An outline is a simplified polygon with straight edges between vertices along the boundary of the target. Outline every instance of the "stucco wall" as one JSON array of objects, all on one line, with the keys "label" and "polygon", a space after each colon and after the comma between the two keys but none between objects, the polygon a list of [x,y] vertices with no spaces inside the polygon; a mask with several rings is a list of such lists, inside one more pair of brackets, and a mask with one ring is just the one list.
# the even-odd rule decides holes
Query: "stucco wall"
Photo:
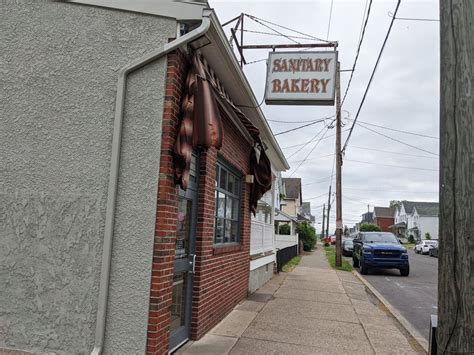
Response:
[{"label": "stucco wall", "polygon": [[[93,346],[98,293],[117,77],[118,70],[127,63],[162,45],[174,36],[176,25],[174,21],[153,16],[50,1],[2,1],[0,7],[0,239],[0,347],[46,352],[88,354]],[[117,202],[105,353],[143,353],[145,349],[160,149],[163,94],[166,60],[162,59],[131,75],[127,87],[120,174]]]},{"label": "stucco wall", "polygon": [[438,217],[419,217],[419,228],[421,232],[421,238],[425,240],[425,233],[430,233],[432,239],[438,239],[439,232],[438,231]]}]

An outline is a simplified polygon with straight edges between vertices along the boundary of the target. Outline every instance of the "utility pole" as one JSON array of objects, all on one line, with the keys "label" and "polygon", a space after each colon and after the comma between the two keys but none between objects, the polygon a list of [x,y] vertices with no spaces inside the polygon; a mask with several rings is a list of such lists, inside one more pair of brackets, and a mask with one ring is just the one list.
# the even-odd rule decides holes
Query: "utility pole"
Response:
[{"label": "utility pole", "polygon": [[329,220],[331,205],[331,200],[330,202],[331,196],[331,186],[332,188],[331,184],[329,187],[328,202],[327,218],[326,229],[326,237],[330,236],[329,235]]},{"label": "utility pole", "polygon": [[323,211],[322,224],[322,228],[321,235],[324,239],[325,229],[325,209],[326,207],[324,203],[323,207]]},{"label": "utility pole", "polygon": [[342,263],[341,243],[343,227],[342,216],[342,176],[341,171],[342,165],[341,142],[341,101],[340,78],[340,64],[338,60],[336,68],[336,139],[336,212],[336,256],[335,260],[336,266],[340,267]]},{"label": "utility pole", "polygon": [[438,299],[438,318],[436,336],[438,354],[474,354],[474,348],[474,268],[474,240],[472,233],[474,226],[474,211],[473,207],[474,193],[474,170],[473,166],[474,148],[474,96],[473,92],[474,62],[474,2],[470,0],[440,0],[440,87],[442,88],[440,96],[440,191],[439,234]]}]

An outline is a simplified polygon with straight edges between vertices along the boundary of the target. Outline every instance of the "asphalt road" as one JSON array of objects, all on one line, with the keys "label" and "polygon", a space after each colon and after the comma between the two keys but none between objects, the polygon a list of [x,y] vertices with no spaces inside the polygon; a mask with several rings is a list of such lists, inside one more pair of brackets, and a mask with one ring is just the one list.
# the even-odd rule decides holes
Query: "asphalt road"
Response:
[{"label": "asphalt road", "polygon": [[371,270],[368,275],[362,276],[379,291],[420,333],[427,339],[429,338],[430,314],[437,314],[437,288],[438,266],[438,259],[427,255],[415,254],[413,250],[409,250],[410,270],[410,275],[407,277],[402,277],[398,270]]}]

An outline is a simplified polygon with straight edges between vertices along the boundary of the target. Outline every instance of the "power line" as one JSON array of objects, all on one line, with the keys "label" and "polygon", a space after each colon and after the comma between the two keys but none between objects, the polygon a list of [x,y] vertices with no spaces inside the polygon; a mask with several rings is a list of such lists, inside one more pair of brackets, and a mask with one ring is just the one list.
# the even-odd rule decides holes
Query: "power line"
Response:
[{"label": "power line", "polygon": [[357,120],[366,98],[368,92],[376,71],[386,44],[388,40],[393,24],[401,2],[401,0],[398,0],[396,8],[395,7],[394,17],[393,17],[386,35],[382,46],[380,51],[372,73],[368,83],[365,91],[354,120],[350,130],[343,147],[342,152],[344,153],[351,136]]},{"label": "power line", "polygon": [[[368,127],[367,127],[360,123],[356,123],[359,124],[357,125],[365,129],[384,137],[391,140],[418,150],[428,153],[435,156],[440,156],[437,154],[432,152],[416,146],[410,144],[399,140],[381,133]],[[347,139],[346,142],[347,144]]]},{"label": "power line", "polygon": [[420,21],[433,22],[437,22],[441,21],[438,19],[420,18],[413,18],[401,17],[397,17],[389,11],[388,14],[389,17],[395,17],[396,20],[400,20],[415,21]]},{"label": "power line", "polygon": [[[359,120],[358,123],[363,123],[363,124],[372,126],[391,131],[399,132],[402,133],[416,136],[421,137],[434,139],[439,140],[439,137],[427,135],[419,133],[402,130],[384,126],[371,123]],[[353,119],[347,118],[346,119],[350,121],[354,121]]]},{"label": "power line", "polygon": [[349,187],[345,187],[345,189],[361,191],[372,192],[379,192],[398,193],[414,193],[419,194],[417,193],[425,194],[429,194],[438,193],[438,191],[418,191],[398,190],[387,190],[381,189],[383,190],[371,189],[364,189]]},{"label": "power line", "polygon": [[303,199],[305,200],[310,200],[319,198],[323,196],[326,196],[326,193],[320,195],[313,197]]},{"label": "power line", "polygon": [[350,87],[353,77],[357,63],[363,41],[365,34],[366,29],[370,14],[372,4],[372,0],[370,0],[370,1],[367,13],[363,27],[362,32],[360,35],[359,40],[358,47],[356,51],[356,54],[352,68],[352,70],[346,89],[343,97],[341,103],[341,107],[342,107],[344,103]]},{"label": "power line", "polygon": [[[325,155],[317,157],[309,158],[305,160],[315,160],[324,158],[336,155],[334,154],[327,154],[329,155]],[[290,164],[294,163],[298,163],[304,160],[298,160],[296,161],[291,161],[287,162]]]},{"label": "power line", "polygon": [[423,158],[430,159],[434,159],[438,160],[438,158],[434,157],[426,156],[422,155],[418,155],[402,153],[399,152],[389,151],[377,149],[365,147],[362,147],[350,145],[349,147],[357,149],[372,151],[387,153],[405,156],[412,157]]},{"label": "power line", "polygon": [[318,123],[323,122],[327,119],[325,118],[323,119],[317,120],[313,122],[300,126],[290,129],[274,134],[274,136],[276,136],[288,133],[313,125]]},{"label": "power line", "polygon": [[269,21],[247,14],[243,14],[252,19],[257,19],[259,20],[270,24],[299,34],[302,35],[312,38],[312,39],[324,42],[331,43],[331,41],[325,40],[322,39],[309,34],[298,31]]},{"label": "power line", "polygon": [[345,161],[354,162],[358,163],[374,165],[379,166],[391,167],[408,169],[417,170],[429,171],[433,171],[437,172],[440,170],[436,169],[430,169],[413,167],[394,165],[385,164],[370,162],[361,161],[357,160],[353,160],[345,159]]},{"label": "power line", "polygon": [[330,9],[328,25],[326,40],[328,40],[329,36],[330,29],[332,17],[333,5],[333,1],[335,0],[331,0],[331,4]]},{"label": "power line", "polygon": [[[268,119],[266,120],[272,122],[285,123],[289,123],[293,124],[298,123],[303,123],[314,122],[320,120],[320,119],[315,119],[300,121],[288,121],[280,120]],[[330,119],[336,116],[334,115],[331,116],[322,118],[321,119]]]},{"label": "power line", "polygon": [[[284,147],[281,149],[288,149],[301,146],[305,146],[310,143],[316,140],[314,139],[316,138],[312,138],[311,140],[304,143],[302,143],[290,146]],[[333,134],[328,136],[322,139],[327,139],[335,136],[335,134]],[[348,129],[344,130],[341,132],[346,132],[350,130]]]},{"label": "power line", "polygon": [[331,176],[327,176],[327,177],[321,180],[316,181],[304,184],[301,185],[304,186],[320,183],[327,181],[328,181],[329,178],[331,178]]},{"label": "power line", "polygon": [[306,142],[306,143],[301,149],[294,152],[287,157],[287,159],[289,159],[298,153],[308,145],[312,142],[315,141],[318,136],[323,132],[326,127],[327,130],[328,126],[325,125],[321,130],[316,133],[310,141]]},{"label": "power line", "polygon": [[253,16],[245,14],[249,17],[249,18],[263,26],[280,35],[284,37],[297,44],[301,44],[301,43],[280,32],[265,24],[260,21],[261,20]]},{"label": "power line", "polygon": [[[305,157],[299,164],[295,169],[290,175],[291,176],[297,171],[302,164],[306,161],[309,156],[319,144],[329,130],[330,125],[326,126],[326,131],[324,131],[324,133],[322,137],[318,140],[310,151]],[[331,121],[334,122],[334,121],[335,120]]]},{"label": "power line", "polygon": [[[251,30],[243,30],[239,28],[237,31],[252,33],[259,34],[267,35],[276,36],[282,37],[280,34],[267,32]],[[313,40],[313,39],[309,37],[305,37],[289,35],[288,36],[284,35],[283,37],[288,37],[296,39]]]}]

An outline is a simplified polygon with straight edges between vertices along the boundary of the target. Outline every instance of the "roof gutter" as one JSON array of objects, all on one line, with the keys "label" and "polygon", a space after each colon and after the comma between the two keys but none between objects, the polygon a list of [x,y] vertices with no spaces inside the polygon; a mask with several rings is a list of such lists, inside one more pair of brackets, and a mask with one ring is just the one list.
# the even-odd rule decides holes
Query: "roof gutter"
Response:
[{"label": "roof gutter", "polygon": [[103,350],[106,324],[106,316],[109,286],[115,214],[120,161],[121,145],[123,121],[125,101],[126,81],[129,74],[181,47],[202,36],[209,30],[211,22],[210,17],[213,10],[204,9],[202,21],[201,25],[197,28],[156,50],[124,66],[119,72],[117,87],[113,136],[108,188],[103,248],[101,273],[100,282],[94,347],[91,354],[96,355],[101,354]]}]

